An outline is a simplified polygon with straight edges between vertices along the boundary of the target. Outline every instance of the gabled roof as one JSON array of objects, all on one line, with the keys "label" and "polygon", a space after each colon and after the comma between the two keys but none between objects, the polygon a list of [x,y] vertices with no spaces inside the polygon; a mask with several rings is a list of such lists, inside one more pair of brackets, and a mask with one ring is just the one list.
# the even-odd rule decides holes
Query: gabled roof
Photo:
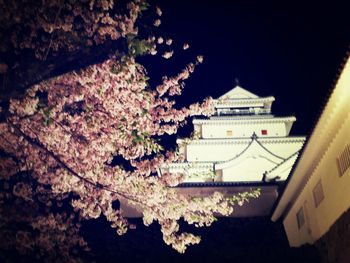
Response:
[{"label": "gabled roof", "polygon": [[259,157],[267,159],[271,162],[275,163],[276,165],[286,160],[282,157],[275,154],[270,151],[265,147],[257,140],[256,136],[253,136],[251,141],[248,145],[243,151],[232,158],[226,161],[220,162],[215,165],[215,169],[222,169],[233,166],[237,163],[238,163],[243,159],[254,156],[255,157]]},{"label": "gabled roof", "polygon": [[276,179],[281,180],[286,180],[292,167],[296,160],[300,151],[297,151],[287,158],[282,162],[270,170],[265,173],[267,180],[272,180]]},{"label": "gabled roof", "polygon": [[227,92],[223,95],[218,98],[219,99],[241,99],[258,98],[260,97],[256,95],[237,85],[234,88]]}]

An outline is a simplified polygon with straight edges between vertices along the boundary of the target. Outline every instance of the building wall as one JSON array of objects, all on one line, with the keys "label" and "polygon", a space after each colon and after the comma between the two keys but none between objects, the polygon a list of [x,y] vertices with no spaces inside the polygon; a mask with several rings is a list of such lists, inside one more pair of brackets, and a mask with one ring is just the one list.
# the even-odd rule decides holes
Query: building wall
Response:
[{"label": "building wall", "polygon": [[[350,145],[350,108],[347,104],[342,110],[347,115],[342,115],[343,119],[337,120],[338,128],[319,162],[311,172],[311,176],[304,188],[295,201],[284,220],[284,226],[291,246],[299,246],[305,243],[313,243],[326,233],[334,223],[343,213],[349,209],[350,205],[350,167],[341,177],[338,169],[337,158],[344,150],[347,145]],[[324,194],[324,198],[316,207],[314,195],[314,189],[319,182],[321,182]],[[298,227],[297,214],[300,208],[303,208],[305,219],[304,226]]]},{"label": "building wall", "polygon": [[[194,143],[187,145],[186,152],[187,161],[192,162],[200,161],[204,162],[225,161],[230,159],[234,157],[245,149],[251,141],[251,139],[247,139],[245,142],[239,143],[232,143],[234,142],[226,143],[222,142],[220,143],[208,142],[198,143]],[[304,142],[304,137],[297,137],[295,141],[279,140],[275,140],[271,139],[271,141],[263,138],[258,139],[263,145],[267,149],[273,153],[283,158],[287,158],[296,152],[300,150]]]},{"label": "building wall", "polygon": [[201,161],[205,162],[208,161],[212,162],[217,161],[225,161],[232,158],[243,151],[248,145],[250,140],[245,143],[237,144],[230,143],[224,144],[211,144],[207,143],[203,144],[191,144],[187,146],[187,161],[192,162]]},{"label": "building wall", "polygon": [[[282,123],[259,123],[253,124],[255,123],[243,124],[221,124],[220,126],[208,124],[202,124],[201,130],[202,134],[201,133],[202,138],[231,138],[244,137],[248,138],[255,134],[260,137],[268,137],[273,136],[271,137],[281,136],[283,137],[288,135],[285,123],[281,122]],[[268,133],[264,134],[263,129]]]},{"label": "building wall", "polygon": [[264,172],[270,170],[278,164],[264,158],[258,158],[251,156],[244,159],[232,166],[222,170],[222,175],[223,181],[231,182],[248,181],[262,181]]},{"label": "building wall", "polygon": [[325,235],[322,236],[315,244],[320,253],[321,259],[318,263],[349,263],[350,255],[350,209],[341,216]]},{"label": "building wall", "polygon": [[280,143],[272,141],[261,141],[264,147],[271,152],[283,158],[287,158],[301,149],[305,141],[305,137],[298,137],[293,141],[287,141],[289,140],[281,141]]}]

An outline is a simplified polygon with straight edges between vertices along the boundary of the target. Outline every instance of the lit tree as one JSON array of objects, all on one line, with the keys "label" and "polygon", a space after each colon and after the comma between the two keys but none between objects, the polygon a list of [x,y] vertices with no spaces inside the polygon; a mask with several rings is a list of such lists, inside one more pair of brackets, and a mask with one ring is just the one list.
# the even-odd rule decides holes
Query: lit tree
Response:
[{"label": "lit tree", "polygon": [[[30,0],[24,1],[14,0],[0,0],[0,78],[2,85],[2,98],[22,96],[24,89],[51,76],[60,74],[91,64],[105,60],[114,50],[125,51],[126,41],[128,34],[137,34],[138,30],[135,23],[140,13],[146,10],[149,5],[143,0],[138,0],[126,4],[121,1],[115,4],[113,0]],[[38,59],[42,63],[37,63]]]},{"label": "lit tree", "polygon": [[[199,243],[200,238],[190,233],[180,232],[178,220],[183,220],[198,227],[209,226],[215,221],[215,214],[228,215],[232,213],[234,204],[241,205],[250,198],[258,196],[258,190],[229,197],[218,192],[206,197],[188,197],[178,194],[175,187],[183,180],[183,174],[163,174],[160,178],[156,172],[163,164],[179,160],[183,158],[177,152],[163,149],[162,140],[164,134],[174,135],[190,115],[210,115],[213,111],[212,101],[208,97],[202,104],[197,103],[180,109],[174,108],[175,102],[170,97],[181,94],[184,82],[201,62],[203,58],[198,56],[195,63],[190,63],[178,74],[172,77],[164,77],[162,82],[154,89],[150,88],[147,82],[147,73],[144,67],[135,61],[136,56],[142,54],[155,54],[157,50],[156,45],[162,40],[153,38],[139,39],[136,30],[132,30],[126,35],[129,52],[113,56],[103,62],[48,79],[30,87],[22,98],[10,100],[8,110],[3,110],[0,126],[1,174],[1,184],[0,205],[1,213],[14,214],[17,222],[26,222],[27,227],[15,232],[15,239],[0,246],[15,247],[24,253],[32,248],[39,248],[43,255],[57,253],[63,256],[64,261],[77,259],[71,256],[73,248],[80,247],[87,250],[87,244],[79,235],[79,221],[104,216],[119,235],[126,233],[129,226],[121,211],[113,207],[113,203],[119,200],[125,200],[142,211],[144,224],[148,225],[155,221],[159,222],[165,243],[182,253],[188,245]],[[0,226],[0,231],[8,236],[12,234],[8,227],[14,221],[9,217]],[[30,204],[30,212],[24,210],[20,213],[10,213],[14,206]],[[60,214],[68,202],[77,214]],[[112,161],[117,157],[130,165],[129,169]],[[172,51],[162,54],[166,58],[170,58]],[[137,4],[128,4],[137,10]],[[169,38],[166,44],[171,45]],[[161,23],[156,20],[155,25]],[[161,11],[157,9],[158,16]]]}]

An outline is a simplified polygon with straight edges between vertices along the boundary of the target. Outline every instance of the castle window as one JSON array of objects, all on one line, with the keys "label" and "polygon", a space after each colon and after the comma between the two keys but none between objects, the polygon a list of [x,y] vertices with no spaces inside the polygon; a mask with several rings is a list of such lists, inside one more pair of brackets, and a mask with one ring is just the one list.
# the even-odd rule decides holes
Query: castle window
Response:
[{"label": "castle window", "polygon": [[305,223],[305,220],[303,208],[302,206],[297,213],[296,216],[299,230]]},{"label": "castle window", "polygon": [[267,130],[263,129],[265,130],[261,130],[261,134],[263,135],[267,135]]},{"label": "castle window", "polygon": [[233,133],[232,130],[227,130],[226,133],[227,138],[228,137],[232,137]]},{"label": "castle window", "polygon": [[318,206],[322,201],[324,198],[324,194],[322,184],[320,179],[316,185],[313,190],[313,194],[315,205],[315,207],[319,207]]},{"label": "castle window", "polygon": [[338,156],[337,160],[339,175],[342,176],[347,170],[350,166],[350,145],[347,145],[340,155]]}]

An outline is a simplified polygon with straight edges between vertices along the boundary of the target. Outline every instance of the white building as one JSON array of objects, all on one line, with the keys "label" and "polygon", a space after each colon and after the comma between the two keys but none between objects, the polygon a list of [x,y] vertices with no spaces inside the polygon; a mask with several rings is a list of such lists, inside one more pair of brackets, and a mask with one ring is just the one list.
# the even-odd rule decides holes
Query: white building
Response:
[{"label": "white building", "polygon": [[[279,182],[285,182],[305,140],[305,136],[288,136],[296,118],[292,116],[286,117],[275,117],[271,112],[271,107],[275,98],[271,96],[267,97],[259,97],[237,85],[215,101],[215,114],[209,118],[198,118],[193,120],[194,130],[197,138],[191,140],[185,139],[178,139],[179,149],[185,156],[185,161],[181,163],[172,163],[160,169],[160,175],[165,172],[174,173],[184,173],[186,177],[184,182],[176,187],[177,193],[189,196],[207,196],[219,191],[228,196],[248,191],[252,188],[261,188],[261,194],[259,198],[251,200],[248,204],[241,207],[237,206],[231,216],[238,217],[266,216],[270,214],[272,207],[278,196]],[[121,200],[125,216],[132,217],[138,217],[143,213],[136,208],[129,206],[125,201]]]},{"label": "white building", "polygon": [[[291,246],[297,247],[307,243],[312,244],[324,235],[350,207],[350,93],[350,57],[347,62],[309,139],[302,152],[299,159],[294,168],[284,192],[280,199],[272,216],[272,220],[275,221],[279,219],[283,220],[284,227]],[[347,253],[347,260],[341,262],[348,262],[350,255],[350,248],[346,251],[338,251],[340,256],[346,258],[345,254]],[[339,233],[339,238],[341,238],[342,233]]]},{"label": "white building", "polygon": [[236,87],[215,100],[215,114],[209,118],[198,118],[193,120],[194,130],[197,135],[191,142],[186,139],[179,139],[180,151],[185,157],[185,163],[173,163],[162,168],[162,172],[179,173],[185,173],[186,177],[184,183],[237,182],[245,182],[256,183],[266,181],[282,181],[286,180],[292,167],[305,140],[305,137],[295,136],[288,136],[295,120],[295,116],[283,117],[275,117],[271,112],[271,107],[275,98],[271,96],[267,97],[259,97],[237,85]]}]

